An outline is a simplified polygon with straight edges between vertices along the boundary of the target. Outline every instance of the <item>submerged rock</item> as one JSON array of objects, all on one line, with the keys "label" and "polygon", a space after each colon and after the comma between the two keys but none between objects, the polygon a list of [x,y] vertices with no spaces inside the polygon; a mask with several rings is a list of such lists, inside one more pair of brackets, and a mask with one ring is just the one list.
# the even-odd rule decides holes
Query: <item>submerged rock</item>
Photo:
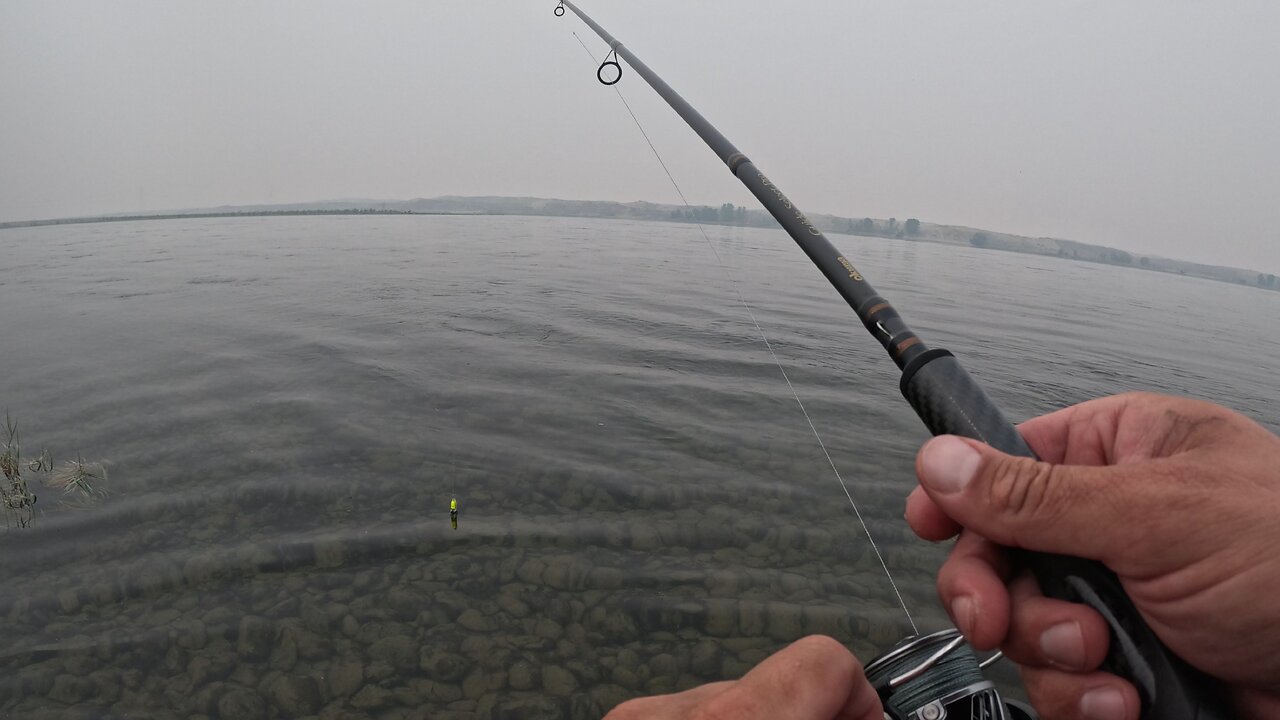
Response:
[{"label": "submerged rock", "polygon": [[519,598],[515,593],[508,591],[498,596],[497,603],[502,610],[512,617],[517,618],[522,618],[528,615],[530,611],[529,607],[523,602]]},{"label": "submerged rock", "polygon": [[77,612],[82,604],[79,595],[75,589],[62,590],[58,595],[59,604],[63,612],[70,614]]},{"label": "submerged rock", "polygon": [[542,574],[546,567],[544,563],[536,559],[528,559],[516,570],[516,576],[522,581],[526,583],[535,585],[541,583]]},{"label": "submerged rock", "polygon": [[768,633],[771,638],[782,641],[798,639],[802,634],[802,607],[793,604],[778,602],[767,603],[766,616]]},{"label": "submerged rock", "polygon": [[738,634],[739,609],[737,601],[728,599],[710,599],[705,602],[705,613],[703,617],[703,628],[706,634],[716,637],[730,637]]},{"label": "submerged rock", "polygon": [[235,718],[239,720],[259,720],[267,717],[267,709],[266,704],[262,697],[255,691],[244,688],[234,688],[229,690],[219,698],[217,705],[218,715],[223,718]]},{"label": "submerged rock", "polygon": [[171,634],[175,636],[176,644],[184,649],[195,650],[203,648],[209,639],[205,624],[198,619],[192,618],[183,620],[173,624]]},{"label": "submerged rock", "polygon": [[326,660],[333,655],[333,644],[327,637],[316,634],[307,630],[300,625],[295,624],[286,627],[282,633],[283,637],[289,638],[296,647],[297,657],[309,661]]},{"label": "submerged rock", "polygon": [[341,620],[340,628],[343,634],[349,637],[354,637],[359,633],[361,626],[354,616],[348,614]]},{"label": "submerged rock", "polygon": [[272,623],[265,618],[254,616],[246,616],[240,620],[237,644],[237,652],[241,657],[251,660],[264,660],[269,657],[274,647],[276,630]]},{"label": "submerged rock", "polygon": [[615,707],[630,698],[631,694],[624,688],[610,683],[593,687],[588,693],[595,704],[600,715],[606,714]]},{"label": "submerged rock", "polygon": [[590,587],[609,590],[614,589],[621,588],[624,583],[625,577],[622,571],[616,568],[608,567],[596,567],[591,569],[587,577],[587,583]]},{"label": "submerged rock", "polygon": [[462,691],[464,696],[469,699],[478,699],[486,693],[488,689],[488,678],[481,670],[477,669],[471,672],[462,683]]},{"label": "submerged rock", "polygon": [[659,676],[675,678],[679,675],[679,665],[677,659],[672,655],[668,653],[661,653],[650,658],[648,665],[654,676]]},{"label": "submerged rock", "polygon": [[70,675],[59,675],[54,680],[48,694],[49,699],[69,705],[81,702],[92,695],[94,688],[94,683],[87,678]]},{"label": "submerged rock", "polygon": [[192,658],[188,664],[187,671],[193,685],[199,687],[206,685],[212,681],[224,679],[230,672],[234,664],[234,658],[223,654],[213,654],[209,655],[198,655]]},{"label": "submerged rock", "polygon": [[720,672],[720,652],[718,644],[710,640],[703,640],[695,644],[692,650],[690,660],[690,668],[696,674],[702,677],[710,679],[714,678]]},{"label": "submerged rock", "polygon": [[750,601],[740,601],[738,605],[738,627],[743,636],[754,637],[763,635],[766,627],[766,616],[764,604]]},{"label": "submerged rock", "polygon": [[550,619],[545,618],[539,618],[535,621],[533,629],[535,635],[551,640],[557,640],[562,636],[563,632],[561,625]]},{"label": "submerged rock", "polygon": [[341,540],[331,539],[316,543],[313,550],[317,568],[333,568],[340,567],[345,563],[347,552],[344,544]]},{"label": "submerged rock", "polygon": [[577,689],[578,684],[576,679],[572,673],[562,667],[554,665],[547,665],[542,668],[541,673],[542,686],[544,691],[555,696],[567,696]]},{"label": "submerged rock", "polygon": [[494,707],[492,711],[492,720],[558,720],[565,717],[565,708],[563,702],[557,699],[540,696],[525,697],[500,701]]},{"label": "submerged rock", "polygon": [[321,704],[321,698],[319,688],[315,680],[308,676],[282,676],[269,683],[265,691],[272,705],[285,717],[298,717],[311,714],[318,710]]},{"label": "submerged rock", "polygon": [[431,691],[431,696],[434,701],[444,703],[453,703],[463,699],[463,693],[461,688],[456,685],[440,683],[433,683]]},{"label": "submerged rock", "polygon": [[475,609],[467,609],[460,614],[457,621],[461,626],[473,632],[489,632],[495,629],[496,625],[479,611]]},{"label": "submerged rock", "polygon": [[419,651],[414,642],[407,637],[389,637],[376,641],[369,649],[369,657],[375,661],[382,661],[399,670],[406,670],[415,668],[419,660]]},{"label": "submerged rock", "polygon": [[351,706],[363,710],[374,711],[388,706],[393,699],[393,694],[390,690],[374,685],[365,685],[350,701]]},{"label": "submerged rock", "polygon": [[432,680],[445,683],[456,683],[462,679],[470,668],[472,664],[465,658],[456,654],[440,651],[433,651],[427,647],[420,648],[419,668]]},{"label": "submerged rock", "polygon": [[540,677],[536,672],[534,666],[527,661],[521,660],[514,664],[510,669],[508,675],[510,686],[515,690],[530,690],[534,688]]},{"label": "submerged rock", "polygon": [[334,697],[343,698],[349,696],[360,688],[364,678],[363,666],[358,658],[350,657],[343,657],[336,660],[329,667],[328,679],[329,691]]},{"label": "submerged rock", "polygon": [[298,659],[298,650],[296,642],[287,635],[282,637],[280,642],[272,652],[268,663],[272,670],[286,672],[292,670]]}]

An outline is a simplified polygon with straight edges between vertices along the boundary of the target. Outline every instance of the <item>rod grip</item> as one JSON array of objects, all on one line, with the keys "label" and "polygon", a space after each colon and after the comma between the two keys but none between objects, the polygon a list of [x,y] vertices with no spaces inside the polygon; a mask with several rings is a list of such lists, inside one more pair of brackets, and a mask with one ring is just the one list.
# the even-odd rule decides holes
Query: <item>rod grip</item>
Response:
[{"label": "rod grip", "polygon": [[[1017,551],[1019,561],[1033,573],[1046,596],[1086,604],[1102,614],[1111,629],[1110,649],[1102,668],[1133,682],[1141,698],[1143,720],[1226,720],[1232,717],[1218,683],[1170,652],[1150,629],[1112,571],[1099,562],[1055,554]],[[1008,454],[1036,457],[1017,431],[949,351],[933,348],[905,366],[900,385],[901,391],[933,435],[952,434],[979,440]]]}]

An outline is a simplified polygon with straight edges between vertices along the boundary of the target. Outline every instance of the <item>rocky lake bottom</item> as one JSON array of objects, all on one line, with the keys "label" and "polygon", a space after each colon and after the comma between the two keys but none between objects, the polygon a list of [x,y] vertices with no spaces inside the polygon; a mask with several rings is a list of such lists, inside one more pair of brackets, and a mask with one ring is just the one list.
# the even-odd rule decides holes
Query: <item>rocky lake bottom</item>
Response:
[{"label": "rocky lake bottom", "polygon": [[[785,236],[766,229],[711,228],[725,268],[690,225],[554,218],[386,216],[170,220],[0,230],[10,272],[0,276],[6,342],[0,404],[19,424],[25,463],[49,448],[57,462],[82,457],[110,470],[99,497],[79,503],[32,471],[30,526],[0,530],[0,718],[319,718],[337,720],[598,718],[623,699],[739,677],[768,654],[809,633],[833,635],[866,662],[913,630],[883,567],[736,293],[746,296],[849,488],[920,632],[944,628],[933,579],[947,548],[914,539],[901,517],[923,429],[899,395],[893,365]],[[849,254],[930,344],[953,350],[1012,418],[1024,418],[1103,394],[1144,388],[1211,398],[1277,428],[1280,294],[1128,269],[896,240],[841,237]],[[1016,672],[1001,662],[993,676],[1016,695]],[[461,505],[456,530],[447,513],[453,497]]]}]

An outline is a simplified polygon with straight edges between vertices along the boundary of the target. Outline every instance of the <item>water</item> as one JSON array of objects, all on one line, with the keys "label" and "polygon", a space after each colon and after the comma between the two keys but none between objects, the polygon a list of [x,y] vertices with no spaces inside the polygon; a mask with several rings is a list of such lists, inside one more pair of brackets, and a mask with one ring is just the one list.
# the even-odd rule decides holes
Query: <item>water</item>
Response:
[{"label": "water", "polygon": [[[734,293],[737,277],[860,505],[921,630],[943,627],[932,576],[946,549],[914,540],[900,517],[923,430],[896,392],[897,371],[798,250],[778,231],[708,227],[731,272],[725,273],[692,225],[545,218],[381,216],[207,219],[33,228],[0,232],[4,364],[0,403],[18,419],[24,450],[107,462],[109,497],[100,504],[74,507],[37,482],[34,526],[0,534],[0,716],[442,717],[596,717],[622,699],[739,675],[769,653],[807,632],[834,634],[867,660],[908,632],[907,620],[810,431]],[[1280,294],[1167,275],[975,249],[837,236],[836,241],[930,344],[953,349],[1012,417],[1023,418],[1101,394],[1145,388],[1212,398],[1279,429]],[[457,531],[448,522],[449,499],[462,506]]]}]

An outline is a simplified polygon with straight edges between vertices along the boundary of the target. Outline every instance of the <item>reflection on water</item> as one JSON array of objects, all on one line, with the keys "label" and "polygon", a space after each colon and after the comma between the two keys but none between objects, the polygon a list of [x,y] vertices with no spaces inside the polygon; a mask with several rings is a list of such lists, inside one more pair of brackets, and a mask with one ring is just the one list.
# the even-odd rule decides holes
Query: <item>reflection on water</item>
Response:
[{"label": "reflection on water", "polygon": [[[900,516],[922,430],[897,395],[893,366],[798,251],[777,231],[710,228],[734,274],[727,276],[691,226],[563,219],[393,216],[164,221],[7,230],[0,234],[12,270],[0,277],[6,343],[0,402],[21,420],[25,441],[109,462],[111,495],[98,506],[70,510],[42,491],[33,528],[2,535],[0,716],[422,717],[596,717],[622,699],[739,675],[769,653],[806,633],[831,633],[868,660],[910,627],[821,453],[735,297],[732,276],[750,301],[853,491],[921,630],[942,627],[931,574],[945,550],[912,540]],[[1012,415],[1020,418],[1102,393],[1145,387],[1207,396],[1274,423],[1277,294],[1156,274],[960,248],[837,236],[837,241],[930,343],[954,349]],[[461,504],[457,531],[447,516],[454,495]]]}]

